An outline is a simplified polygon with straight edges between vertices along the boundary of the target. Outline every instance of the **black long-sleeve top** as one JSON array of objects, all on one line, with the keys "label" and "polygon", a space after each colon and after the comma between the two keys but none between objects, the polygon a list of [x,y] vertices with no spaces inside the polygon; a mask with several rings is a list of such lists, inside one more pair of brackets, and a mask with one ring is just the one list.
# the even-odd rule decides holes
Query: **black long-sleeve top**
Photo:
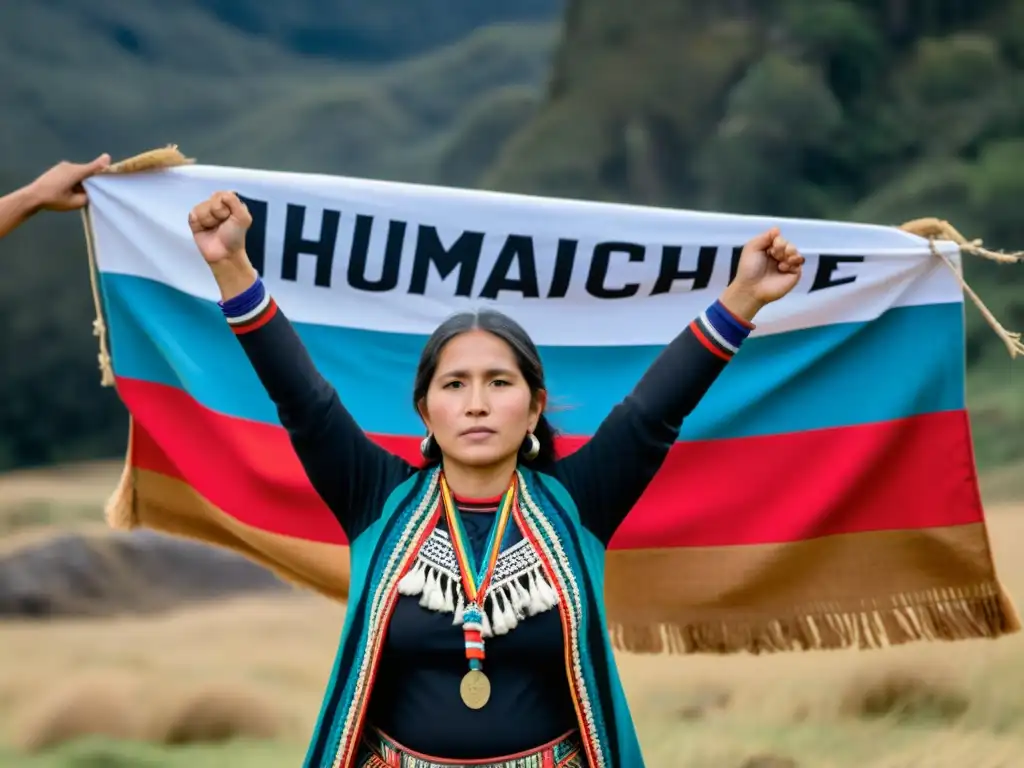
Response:
[{"label": "black long-sleeve top", "polygon": [[[563,633],[557,609],[524,618],[512,632],[486,639],[487,673],[493,686],[490,702],[480,710],[469,709],[460,701],[459,683],[467,668],[463,634],[450,615],[422,608],[416,596],[401,596],[392,616],[371,697],[368,721],[395,740],[419,752],[450,759],[481,759],[529,750],[577,727],[564,660]],[[750,327],[716,306],[689,324],[659,355],[629,395],[609,413],[590,440],[574,453],[538,469],[557,477],[574,499],[585,527],[606,544],[649,484],[678,436],[683,421],[719,375]],[[248,302],[236,319],[224,310],[250,362],[273,402],[311,484],[333,512],[350,542],[378,517],[389,494],[418,468],[379,446],[361,430],[331,384],[320,375],[292,325],[268,295]],[[468,537],[479,560],[493,521],[497,499],[456,499]]]}]

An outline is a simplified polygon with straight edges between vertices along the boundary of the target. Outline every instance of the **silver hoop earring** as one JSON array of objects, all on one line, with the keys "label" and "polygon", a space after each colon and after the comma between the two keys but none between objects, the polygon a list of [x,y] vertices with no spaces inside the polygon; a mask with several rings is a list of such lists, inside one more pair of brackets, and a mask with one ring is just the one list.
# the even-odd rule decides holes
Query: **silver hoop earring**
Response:
[{"label": "silver hoop earring", "polygon": [[524,443],[525,449],[523,453],[523,458],[529,461],[534,459],[539,455],[540,449],[540,443],[538,438],[531,432],[527,434]]},{"label": "silver hoop earring", "polygon": [[425,459],[429,459],[435,442],[432,434],[428,434],[420,443],[420,450],[421,454]]}]

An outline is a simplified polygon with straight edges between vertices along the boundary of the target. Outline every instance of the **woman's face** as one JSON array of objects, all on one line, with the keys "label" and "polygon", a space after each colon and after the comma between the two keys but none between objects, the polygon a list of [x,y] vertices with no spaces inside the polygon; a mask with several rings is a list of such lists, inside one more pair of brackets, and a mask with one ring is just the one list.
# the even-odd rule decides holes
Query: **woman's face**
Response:
[{"label": "woman's face", "polygon": [[544,392],[538,392],[535,398],[521,373],[513,351],[505,341],[486,331],[474,330],[455,336],[443,349],[420,411],[427,428],[433,435],[446,459],[467,466],[489,466],[507,460],[518,452],[527,433],[534,429],[544,406]]}]

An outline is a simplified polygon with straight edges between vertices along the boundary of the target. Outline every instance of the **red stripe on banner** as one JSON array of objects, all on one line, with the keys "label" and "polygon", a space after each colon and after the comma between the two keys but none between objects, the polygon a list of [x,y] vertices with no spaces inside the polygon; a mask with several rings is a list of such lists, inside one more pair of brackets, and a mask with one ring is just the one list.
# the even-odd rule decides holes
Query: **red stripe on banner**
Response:
[{"label": "red stripe on banner", "polygon": [[980,522],[984,518],[966,410],[926,414],[888,422],[776,435],[676,444],[633,512],[620,527],[612,543],[613,548],[643,548],[663,546],[715,546],[782,543],[838,534],[951,526]]},{"label": "red stripe on banner", "polygon": [[[957,525],[983,520],[966,411],[948,411],[877,424],[768,436],[675,444],[663,468],[616,535],[612,547],[619,548],[760,544],[804,540],[831,534]],[[226,416],[205,409],[180,389],[136,380],[118,379],[118,390],[135,421],[132,461],[133,465],[188,482],[211,503],[247,525],[275,533],[329,543],[346,542],[335,519],[311,487],[283,428]],[[371,435],[378,444],[411,461],[419,461],[419,437]],[[576,450],[588,438],[562,437],[559,449],[564,453]]]}]

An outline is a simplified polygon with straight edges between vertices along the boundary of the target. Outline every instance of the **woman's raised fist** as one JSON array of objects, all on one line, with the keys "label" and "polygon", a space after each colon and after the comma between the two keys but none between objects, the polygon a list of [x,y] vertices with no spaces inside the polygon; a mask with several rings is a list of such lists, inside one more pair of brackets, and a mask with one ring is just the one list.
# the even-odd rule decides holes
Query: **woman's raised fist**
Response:
[{"label": "woman's raised fist", "polygon": [[211,265],[233,256],[245,253],[245,235],[252,222],[251,213],[234,192],[215,192],[209,199],[195,206],[189,215],[188,220],[196,244],[207,263]]}]

